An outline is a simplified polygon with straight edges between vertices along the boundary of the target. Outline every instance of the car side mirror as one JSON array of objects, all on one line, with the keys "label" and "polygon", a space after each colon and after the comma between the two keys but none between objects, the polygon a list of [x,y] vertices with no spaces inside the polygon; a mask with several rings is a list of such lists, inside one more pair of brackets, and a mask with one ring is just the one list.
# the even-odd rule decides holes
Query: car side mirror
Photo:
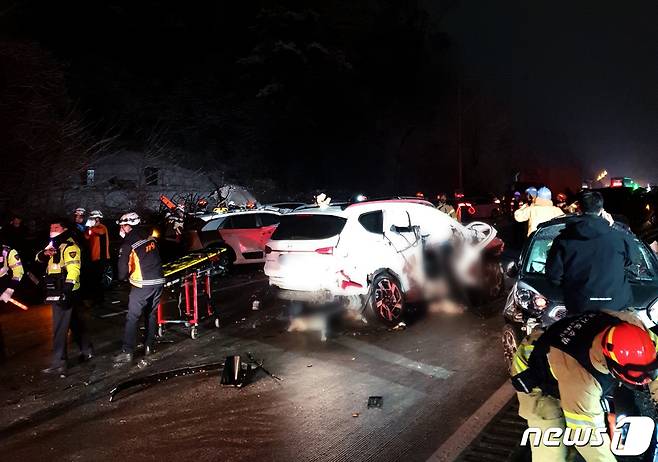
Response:
[{"label": "car side mirror", "polygon": [[507,264],[505,268],[505,273],[508,277],[512,278],[516,278],[519,274],[519,270],[518,265],[516,261],[512,261]]}]

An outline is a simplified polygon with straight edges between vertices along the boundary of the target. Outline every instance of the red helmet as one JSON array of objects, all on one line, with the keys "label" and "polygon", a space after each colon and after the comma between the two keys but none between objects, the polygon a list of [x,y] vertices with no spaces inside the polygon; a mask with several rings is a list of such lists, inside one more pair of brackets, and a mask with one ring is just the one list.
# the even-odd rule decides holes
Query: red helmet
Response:
[{"label": "red helmet", "polygon": [[648,332],[641,327],[625,322],[607,328],[603,335],[602,342],[603,352],[609,369],[614,376],[627,384],[638,386],[643,386],[658,378],[658,360],[656,346]]}]

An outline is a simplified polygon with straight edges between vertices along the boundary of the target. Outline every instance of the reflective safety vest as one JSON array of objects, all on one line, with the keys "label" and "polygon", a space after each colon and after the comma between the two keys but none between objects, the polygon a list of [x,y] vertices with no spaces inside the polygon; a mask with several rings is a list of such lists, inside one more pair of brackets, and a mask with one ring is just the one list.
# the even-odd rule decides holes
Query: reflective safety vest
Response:
[{"label": "reflective safety vest", "polygon": [[146,235],[139,230],[133,230],[125,238],[120,250],[118,265],[118,275],[120,280],[128,279],[132,285],[139,288],[150,286],[164,285],[165,281],[163,274],[162,265],[156,240],[153,237]]},{"label": "reflective safety vest", "polygon": [[4,288],[10,288],[15,289],[20,282],[24,274],[24,269],[18,253],[13,249],[7,246],[3,245],[0,248],[0,284],[2,284]]},{"label": "reflective safety vest", "polygon": [[[57,246],[57,252],[48,259],[46,271],[47,275],[56,275],[60,274],[65,278],[64,282],[73,284],[73,291],[80,289],[81,255],[80,249],[71,236]],[[37,260],[41,261],[45,261],[42,251],[37,254]]]}]

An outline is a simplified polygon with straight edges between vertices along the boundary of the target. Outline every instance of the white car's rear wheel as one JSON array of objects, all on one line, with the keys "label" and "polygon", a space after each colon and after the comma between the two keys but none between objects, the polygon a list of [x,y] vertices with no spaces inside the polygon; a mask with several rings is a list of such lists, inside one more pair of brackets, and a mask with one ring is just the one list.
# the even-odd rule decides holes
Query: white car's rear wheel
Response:
[{"label": "white car's rear wheel", "polygon": [[371,290],[371,294],[366,309],[366,317],[376,320],[387,325],[395,325],[402,321],[405,313],[405,306],[403,293],[399,281],[393,276],[387,273],[382,273],[375,277],[372,283]]}]

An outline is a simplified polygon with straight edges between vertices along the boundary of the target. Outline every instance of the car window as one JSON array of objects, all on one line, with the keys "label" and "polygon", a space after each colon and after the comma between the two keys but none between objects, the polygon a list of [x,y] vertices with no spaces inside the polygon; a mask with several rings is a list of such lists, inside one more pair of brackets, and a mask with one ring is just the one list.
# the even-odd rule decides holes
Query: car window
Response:
[{"label": "car window", "polygon": [[658,275],[658,269],[656,266],[656,260],[650,249],[649,249],[636,238],[634,238],[635,247],[632,250],[631,255],[632,265],[629,270],[631,280],[654,280]]},{"label": "car window", "polygon": [[235,215],[230,217],[230,222],[226,224],[223,228],[226,229],[253,229],[258,227],[255,214],[246,214],[242,215]]},{"label": "car window", "polygon": [[359,216],[358,220],[363,227],[368,231],[372,233],[379,234],[383,234],[383,213],[380,209],[379,211],[368,212],[363,214]]},{"label": "car window", "polygon": [[550,226],[537,231],[533,240],[531,246],[528,250],[524,271],[530,274],[545,274],[547,257],[550,249],[554,240],[565,226],[564,224],[559,224],[561,225]]},{"label": "car window", "polygon": [[226,218],[218,218],[209,221],[205,223],[201,229],[201,231],[205,232],[206,231],[215,231],[222,227],[221,225],[225,222]]},{"label": "car window", "polygon": [[302,214],[298,215],[292,215],[282,216],[279,225],[271,237],[272,240],[313,240],[326,239],[338,235],[343,229],[347,220],[341,217],[330,215],[325,215]]},{"label": "car window", "polygon": [[265,213],[258,215],[261,221],[261,225],[264,226],[271,226],[276,225],[278,224],[280,220],[280,216],[275,214]]},{"label": "car window", "polygon": [[[560,232],[565,227],[565,223],[544,228],[537,231],[531,246],[528,250],[524,270],[527,274],[545,274],[547,257],[550,249],[554,240]],[[632,280],[654,280],[658,275],[658,268],[656,268],[656,261],[649,251],[637,238],[633,237],[633,241],[635,245],[631,248],[631,255],[632,265],[629,271],[629,275]]]}]

